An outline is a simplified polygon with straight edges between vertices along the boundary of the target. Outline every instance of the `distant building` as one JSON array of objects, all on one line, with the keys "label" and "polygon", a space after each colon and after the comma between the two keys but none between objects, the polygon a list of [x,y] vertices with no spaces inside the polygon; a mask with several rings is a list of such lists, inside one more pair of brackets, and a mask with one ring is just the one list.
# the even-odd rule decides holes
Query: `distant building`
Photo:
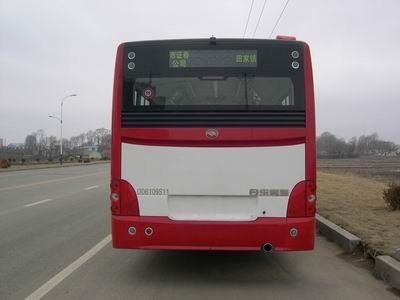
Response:
[{"label": "distant building", "polygon": [[101,159],[101,155],[98,151],[98,146],[84,146],[83,149],[83,159]]},{"label": "distant building", "polygon": [[11,143],[7,145],[7,148],[10,149],[15,150],[19,149],[23,149],[24,148],[24,144],[22,143]]},{"label": "distant building", "polygon": [[3,148],[5,146],[4,143],[3,139],[1,137],[0,140],[0,148]]}]

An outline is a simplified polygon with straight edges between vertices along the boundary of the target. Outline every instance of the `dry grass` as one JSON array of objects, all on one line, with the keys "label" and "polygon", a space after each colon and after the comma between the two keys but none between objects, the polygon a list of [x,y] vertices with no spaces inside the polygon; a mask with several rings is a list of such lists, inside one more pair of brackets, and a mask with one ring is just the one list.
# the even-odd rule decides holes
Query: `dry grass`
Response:
[{"label": "dry grass", "polygon": [[318,171],[318,213],[361,238],[365,244],[366,248],[372,255],[384,253],[389,254],[393,253],[395,249],[400,247],[400,211],[390,211],[385,204],[382,198],[382,193],[387,184],[368,178],[361,177],[356,175],[339,173],[328,173],[324,171]]}]

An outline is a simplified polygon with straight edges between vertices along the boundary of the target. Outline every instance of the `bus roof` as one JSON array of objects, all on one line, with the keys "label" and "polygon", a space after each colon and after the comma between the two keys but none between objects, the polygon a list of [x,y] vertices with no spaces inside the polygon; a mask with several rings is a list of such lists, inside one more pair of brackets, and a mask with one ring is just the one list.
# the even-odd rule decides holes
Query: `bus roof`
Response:
[{"label": "bus roof", "polygon": [[153,40],[137,41],[125,42],[121,44],[128,47],[133,46],[153,46],[160,45],[164,46],[171,45],[207,45],[205,44],[212,45],[273,45],[275,46],[292,44],[293,45],[300,45],[305,43],[294,39],[284,39],[280,38],[276,39],[248,39],[226,38],[220,38],[213,37],[206,39],[179,39]]}]

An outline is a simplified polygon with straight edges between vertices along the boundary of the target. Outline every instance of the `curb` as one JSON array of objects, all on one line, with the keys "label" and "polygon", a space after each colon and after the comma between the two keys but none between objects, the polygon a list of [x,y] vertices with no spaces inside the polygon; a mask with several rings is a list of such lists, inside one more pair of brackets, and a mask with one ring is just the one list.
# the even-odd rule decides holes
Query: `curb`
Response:
[{"label": "curb", "polygon": [[322,233],[328,240],[331,240],[338,244],[340,247],[344,249],[346,253],[351,253],[355,251],[359,247],[361,243],[361,239],[328,220],[318,214],[316,214],[317,227],[318,231]]},{"label": "curb", "polygon": [[[354,252],[361,244],[361,239],[328,220],[316,213],[316,223],[318,231],[324,235],[329,240],[331,240],[338,244],[345,252],[350,253]],[[380,278],[389,285],[394,288],[400,290],[400,259],[400,248],[391,256],[379,256],[375,257],[374,275]]]},{"label": "curb", "polygon": [[400,261],[400,248],[396,249],[395,251],[391,256],[397,260]]},{"label": "curb", "polygon": [[399,290],[400,290],[400,261],[397,260],[390,256],[377,256],[375,260],[375,275],[391,286]]}]

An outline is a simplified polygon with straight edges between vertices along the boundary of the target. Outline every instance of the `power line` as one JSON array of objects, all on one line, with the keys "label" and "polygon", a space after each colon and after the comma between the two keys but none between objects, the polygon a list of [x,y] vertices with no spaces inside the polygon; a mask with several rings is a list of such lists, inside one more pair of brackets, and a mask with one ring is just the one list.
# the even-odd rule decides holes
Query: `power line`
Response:
[{"label": "power line", "polygon": [[279,22],[288,4],[290,0],[287,0],[284,7],[283,8],[273,28],[269,36],[270,39]]},{"label": "power line", "polygon": [[247,31],[249,21],[251,14],[253,8],[254,0],[252,0],[251,4],[250,9],[246,23],[245,29],[243,34],[243,38],[244,38]]},{"label": "power line", "polygon": [[260,14],[258,20],[254,31],[252,37],[254,37],[257,31],[261,18],[263,14],[264,10],[267,0],[264,0],[264,3]]}]

